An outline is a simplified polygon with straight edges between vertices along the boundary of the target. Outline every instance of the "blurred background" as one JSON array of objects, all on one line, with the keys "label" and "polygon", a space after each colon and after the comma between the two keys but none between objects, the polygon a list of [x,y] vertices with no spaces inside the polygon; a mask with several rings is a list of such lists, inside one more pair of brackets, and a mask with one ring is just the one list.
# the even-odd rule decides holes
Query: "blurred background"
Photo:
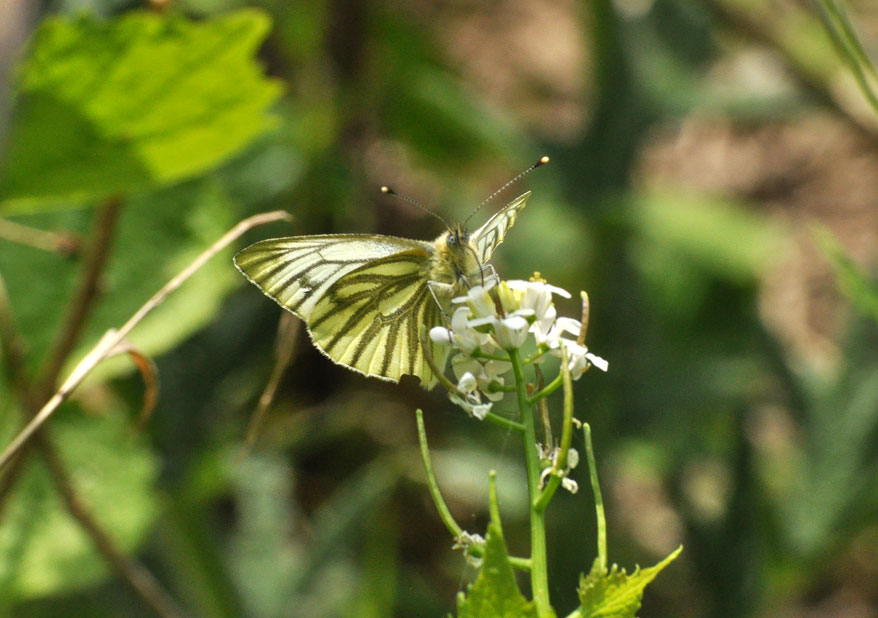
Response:
[{"label": "blurred background", "polygon": [[[0,272],[4,290],[0,433],[4,447],[33,406],[24,391],[41,403],[105,329],[120,326],[149,296],[236,222],[260,211],[287,209],[295,220],[250,230],[236,245],[280,235],[367,231],[429,240],[443,231],[434,218],[377,190],[386,183],[455,220],[544,153],[553,159],[476,216],[478,222],[526,188],[534,195],[493,262],[504,278],[526,278],[537,270],[553,284],[591,295],[590,349],[610,361],[609,373],[590,372],[576,383],[576,415],[591,424],[609,520],[609,559],[629,569],[654,564],[681,543],[685,551],[647,590],[639,617],[865,618],[878,616],[878,300],[874,280],[878,243],[878,117],[820,19],[821,5],[796,0],[382,1],[269,0],[250,4],[259,23],[245,35],[227,31],[190,58],[162,39],[219,24],[246,4],[232,0],[172,1],[151,7],[123,0],[10,1],[0,4],[0,134],[5,150],[0,176]],[[71,488],[120,554],[143,564],[191,616],[441,616],[453,611],[455,596],[474,576],[439,520],[427,492],[417,450],[414,410],[422,407],[439,482],[458,521],[471,532],[485,533],[488,470],[496,468],[506,537],[514,554],[527,552],[526,491],[518,437],[465,417],[441,392],[365,379],[322,358],[300,329],[277,340],[280,309],[234,271],[231,248],[221,253],[130,335],[132,344],[154,359],[160,388],[154,412],[139,432],[135,427],[148,387],[126,359],[103,365],[56,414],[39,448],[30,448],[0,480],[0,613],[12,616],[154,616],[95,547],[63,487]],[[586,491],[556,496],[548,513],[551,594],[560,616],[577,607],[575,587],[596,556],[593,500]],[[868,54],[878,58],[878,3],[850,0],[850,18]],[[280,355],[291,356],[255,444],[248,450],[245,433]],[[176,24],[153,39],[133,26],[112,28],[142,9]],[[114,61],[141,59],[120,85],[139,105],[116,111]],[[70,26],[26,45],[34,30],[59,17]],[[577,317],[576,301],[558,308]],[[583,465],[573,475],[587,488]]]}]

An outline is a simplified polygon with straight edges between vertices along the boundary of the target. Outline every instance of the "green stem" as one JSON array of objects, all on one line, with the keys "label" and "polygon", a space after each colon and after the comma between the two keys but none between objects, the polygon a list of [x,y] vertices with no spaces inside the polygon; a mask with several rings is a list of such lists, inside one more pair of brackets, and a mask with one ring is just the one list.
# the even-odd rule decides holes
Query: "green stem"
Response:
[{"label": "green stem", "polygon": [[524,359],[523,364],[528,365],[533,363],[547,353],[550,349],[545,344],[541,344],[538,349],[533,356],[528,357]]},{"label": "green stem", "polygon": [[583,427],[585,438],[585,442],[586,452],[589,468],[591,484],[594,496],[596,510],[597,532],[597,540],[599,564],[603,572],[606,572],[607,566],[607,546],[606,523],[601,491],[599,485],[591,437],[591,430],[588,423],[584,423]]},{"label": "green stem", "polygon": [[505,356],[490,354],[482,352],[479,350],[474,350],[470,355],[470,357],[478,359],[492,360],[504,362],[509,362],[509,357]]},{"label": "green stem", "polygon": [[[518,389],[517,396],[524,432],[524,444],[529,496],[529,501],[532,505],[539,493],[540,464],[537,449],[533,407],[527,396],[527,388],[521,356],[518,350],[511,350],[509,353],[513,368],[516,385]],[[531,556],[531,586],[537,613],[540,618],[554,616],[550,603],[548,581],[546,538],[544,512],[538,511],[531,506],[530,510]]]},{"label": "green stem", "polygon": [[[441,494],[430,457],[422,411],[417,408],[416,413],[417,426],[421,457],[426,474],[428,488],[441,519],[453,537],[458,538],[463,534],[463,530],[455,520]],[[531,559],[510,556],[509,561],[512,567],[526,572],[531,570]],[[484,547],[471,546],[466,551],[471,555],[477,557],[484,557]]]},{"label": "green stem", "polygon": [[441,519],[453,537],[457,538],[462,535],[463,530],[454,519],[442,496],[434,473],[432,464],[429,453],[422,410],[417,409],[416,413],[417,427],[422,461],[425,469],[428,487],[430,494],[439,513]]},{"label": "green stem", "polygon": [[520,432],[524,432],[525,427],[520,423],[488,411],[485,417],[485,420],[493,423],[498,426],[502,427],[506,429],[511,429]]},{"label": "green stem", "polygon": [[568,453],[572,442],[573,410],[573,399],[572,378],[570,374],[566,349],[561,347],[561,355],[560,376],[563,380],[564,392],[564,398],[562,432],[558,455],[554,464],[552,472],[545,488],[533,504],[533,508],[541,512],[545,510],[566,473]]},{"label": "green stem", "polygon": [[512,567],[525,572],[530,572],[532,568],[532,563],[531,559],[509,556],[509,562]]},{"label": "green stem", "polygon": [[499,384],[498,382],[491,382],[488,389],[488,392],[517,392],[517,387],[514,385]]},{"label": "green stem", "polygon": [[535,393],[527,399],[529,404],[534,404],[539,400],[551,394],[560,387],[563,383],[562,375],[560,374],[541,390]]}]

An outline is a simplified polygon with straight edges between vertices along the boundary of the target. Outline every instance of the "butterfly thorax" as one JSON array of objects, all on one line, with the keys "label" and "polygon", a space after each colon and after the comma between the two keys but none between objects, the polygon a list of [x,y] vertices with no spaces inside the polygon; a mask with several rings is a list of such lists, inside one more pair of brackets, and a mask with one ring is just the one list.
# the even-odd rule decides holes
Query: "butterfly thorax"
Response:
[{"label": "butterfly thorax", "polygon": [[480,281],[482,266],[479,261],[477,249],[470,239],[470,235],[462,225],[457,225],[440,235],[433,243],[435,249],[430,265],[429,279],[436,282],[452,285],[455,289],[455,293],[461,293],[473,285],[477,285]]}]

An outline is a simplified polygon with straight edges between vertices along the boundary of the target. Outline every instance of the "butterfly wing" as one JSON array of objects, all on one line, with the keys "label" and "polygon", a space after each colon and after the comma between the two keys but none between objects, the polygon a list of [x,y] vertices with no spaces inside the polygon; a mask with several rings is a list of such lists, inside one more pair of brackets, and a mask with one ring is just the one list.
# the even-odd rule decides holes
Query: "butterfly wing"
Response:
[{"label": "butterfly wing", "polygon": [[234,259],[236,266],[248,279],[279,304],[307,322],[317,301],[339,278],[371,261],[397,253],[420,249],[424,252],[426,243],[388,236],[351,234],[289,237],[265,240],[254,244],[239,252]]},{"label": "butterfly wing", "polygon": [[515,199],[496,213],[483,225],[471,234],[471,241],[475,244],[481,264],[486,264],[490,259],[496,247],[502,243],[508,230],[512,227],[520,210],[522,210],[531,195],[529,191]]},{"label": "butterfly wing", "polygon": [[[414,249],[373,260],[337,279],[316,302],[308,323],[312,340],[318,348],[335,361],[368,376],[397,381],[405,374],[417,375],[425,388],[432,388],[437,381],[425,359],[419,338],[420,324],[429,328],[441,324],[441,312],[428,286],[428,276],[431,255],[422,249]],[[444,350],[431,344],[431,353],[440,366],[444,365]]]},{"label": "butterfly wing", "polygon": [[426,285],[434,246],[429,243],[387,236],[345,234],[339,235],[307,236],[264,240],[243,250],[235,256],[235,264],[246,277],[279,304],[304,320],[314,344],[333,361],[369,376],[396,381],[404,374],[417,375],[428,389],[436,380],[424,359],[418,336],[419,325],[423,323],[429,327],[440,324],[440,313]]}]

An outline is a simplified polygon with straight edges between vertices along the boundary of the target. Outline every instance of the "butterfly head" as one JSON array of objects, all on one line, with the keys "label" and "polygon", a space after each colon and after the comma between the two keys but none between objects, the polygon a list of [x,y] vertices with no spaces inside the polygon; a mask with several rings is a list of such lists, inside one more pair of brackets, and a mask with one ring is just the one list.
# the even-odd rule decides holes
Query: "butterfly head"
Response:
[{"label": "butterfly head", "polygon": [[437,239],[435,245],[436,251],[432,274],[435,280],[453,284],[466,284],[481,272],[481,266],[476,248],[470,238],[470,234],[462,224],[451,227]]},{"label": "butterfly head", "polygon": [[453,253],[464,252],[468,250],[469,242],[469,232],[461,225],[457,225],[447,231],[445,235],[445,243],[448,250]]}]

